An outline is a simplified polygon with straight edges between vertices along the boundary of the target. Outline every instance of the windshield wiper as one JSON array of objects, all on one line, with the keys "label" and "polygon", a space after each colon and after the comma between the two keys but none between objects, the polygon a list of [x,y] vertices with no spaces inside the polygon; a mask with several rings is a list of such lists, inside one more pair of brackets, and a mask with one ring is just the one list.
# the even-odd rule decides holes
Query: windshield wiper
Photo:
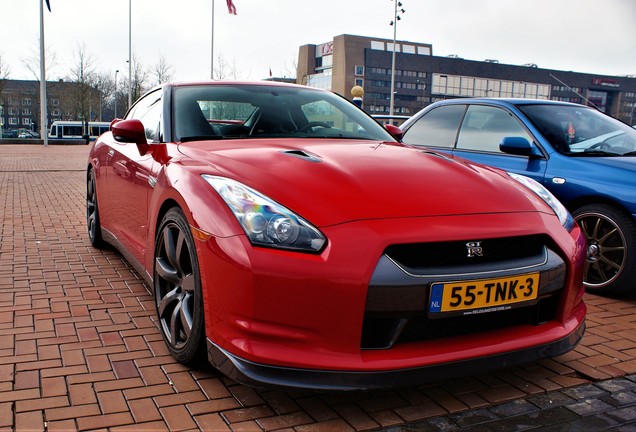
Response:
[{"label": "windshield wiper", "polygon": [[180,142],[202,141],[211,140],[219,140],[223,139],[223,136],[216,135],[210,136],[212,135],[201,135],[199,136],[190,136],[182,137],[180,138]]},{"label": "windshield wiper", "polygon": [[622,154],[622,156],[636,156],[636,151],[633,151],[629,152]]},{"label": "windshield wiper", "polygon": [[600,150],[592,150],[590,151],[586,150],[582,152],[570,153],[570,156],[576,157],[581,156],[610,156],[608,157],[620,156],[620,154],[608,152]]}]

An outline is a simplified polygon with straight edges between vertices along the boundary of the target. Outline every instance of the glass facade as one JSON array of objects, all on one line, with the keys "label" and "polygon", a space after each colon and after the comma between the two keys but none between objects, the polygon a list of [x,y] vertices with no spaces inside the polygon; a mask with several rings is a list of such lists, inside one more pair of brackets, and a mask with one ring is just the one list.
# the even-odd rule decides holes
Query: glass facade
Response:
[{"label": "glass facade", "polygon": [[433,96],[474,97],[494,97],[546,99],[550,99],[551,89],[551,85],[545,84],[474,77],[455,75],[439,74],[437,73],[432,75],[432,87],[431,92]]}]

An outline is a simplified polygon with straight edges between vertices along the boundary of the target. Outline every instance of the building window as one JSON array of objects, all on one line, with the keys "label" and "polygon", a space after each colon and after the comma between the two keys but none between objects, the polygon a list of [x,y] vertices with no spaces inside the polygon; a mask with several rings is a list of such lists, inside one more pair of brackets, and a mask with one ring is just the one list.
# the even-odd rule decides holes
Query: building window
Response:
[{"label": "building window", "polygon": [[474,77],[433,74],[432,79],[432,94],[450,96],[475,97],[508,97],[550,99],[551,88],[550,85],[525,82],[500,80]]},{"label": "building window", "polygon": [[52,99],[51,103],[53,107],[54,106],[59,106],[60,104],[60,103],[59,99]]},{"label": "building window", "polygon": [[9,125],[18,125],[18,119],[14,117],[10,117],[12,118],[9,118]]},{"label": "building window", "polygon": [[355,72],[354,72],[356,76],[364,76],[364,66],[360,66],[356,65],[355,68]]},{"label": "building window", "polygon": [[9,108],[8,110],[8,114],[12,116],[18,115],[17,114],[17,112],[15,108]]},{"label": "building window", "polygon": [[416,47],[412,45],[405,45],[407,44],[403,45],[403,50],[402,48],[403,53],[410,54],[415,54],[416,52]]},{"label": "building window", "polygon": [[378,41],[371,41],[371,49],[374,50],[378,50],[383,51],[385,50],[385,46],[384,42]]},{"label": "building window", "polygon": [[56,109],[52,110],[52,115],[58,117],[60,116],[60,109]]},{"label": "building window", "polygon": [[355,85],[357,86],[364,87],[364,80],[360,78],[356,78],[358,79],[355,79]]},{"label": "building window", "polygon": [[23,98],[22,103],[22,105],[29,106],[33,103],[32,102],[30,98]]},{"label": "building window", "polygon": [[400,52],[401,50],[401,45],[399,44],[394,44],[389,42],[388,44],[387,42],[387,51],[392,52],[395,50],[395,52]]},{"label": "building window", "polygon": [[23,118],[22,121],[22,125],[27,126],[29,126],[31,123],[31,119],[29,118]]}]

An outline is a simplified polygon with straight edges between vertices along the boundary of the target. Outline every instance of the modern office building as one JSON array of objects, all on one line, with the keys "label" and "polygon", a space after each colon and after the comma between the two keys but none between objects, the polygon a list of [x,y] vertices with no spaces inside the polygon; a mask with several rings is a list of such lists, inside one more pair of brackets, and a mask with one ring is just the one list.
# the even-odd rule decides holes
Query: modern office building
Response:
[{"label": "modern office building", "polygon": [[[372,114],[388,114],[411,115],[427,105],[438,100],[461,97],[515,97],[559,100],[591,105],[630,124],[636,123],[636,76],[614,76],[543,69],[534,64],[518,65],[503,64],[491,58],[481,61],[468,60],[455,56],[439,57],[433,55],[433,48],[431,44],[402,41],[391,40],[350,35],[341,35],[326,43],[300,46],[299,51],[297,83],[329,89],[350,99],[352,86],[360,86],[364,88],[363,108]],[[390,102],[394,46],[395,50],[394,111],[390,113]]]}]

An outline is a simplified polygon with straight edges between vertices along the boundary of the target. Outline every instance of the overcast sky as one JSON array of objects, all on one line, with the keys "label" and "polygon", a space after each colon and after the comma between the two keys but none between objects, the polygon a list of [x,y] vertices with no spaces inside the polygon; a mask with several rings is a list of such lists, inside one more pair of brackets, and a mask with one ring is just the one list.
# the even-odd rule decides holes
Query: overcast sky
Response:
[{"label": "overcast sky", "polygon": [[[455,54],[470,60],[497,59],[500,63],[513,64],[535,63],[542,68],[612,75],[636,75],[636,0],[401,0],[405,12],[397,27],[397,39],[433,44],[433,56]],[[83,45],[99,71],[113,73],[120,71],[120,79],[128,74],[128,4],[132,1],[132,50],[142,64],[151,68],[162,55],[173,68],[176,80],[206,79],[210,76],[211,0],[50,0],[52,13],[45,9],[45,38],[47,49],[55,53],[56,61],[47,70],[47,80],[68,77],[78,46]],[[274,76],[294,76],[299,45],[327,43],[336,35],[347,34],[392,39],[393,0],[233,0],[238,12],[236,16],[228,14],[225,0],[215,0],[215,62],[221,56],[225,64],[236,70],[240,79],[260,79],[268,76],[270,68]],[[22,65],[26,59],[37,59],[39,44],[39,0],[0,0],[0,56],[11,72],[9,78],[30,79],[36,78]]]}]

